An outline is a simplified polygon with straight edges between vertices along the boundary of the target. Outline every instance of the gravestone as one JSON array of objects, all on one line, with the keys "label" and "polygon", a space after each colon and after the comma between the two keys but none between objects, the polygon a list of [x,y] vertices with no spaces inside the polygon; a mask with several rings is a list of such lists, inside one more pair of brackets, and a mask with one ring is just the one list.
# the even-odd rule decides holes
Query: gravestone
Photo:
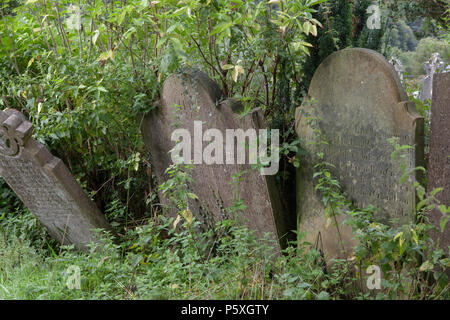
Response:
[{"label": "gravestone", "polygon": [[[450,73],[443,73],[434,75],[431,124],[430,143],[427,188],[429,192],[437,188],[444,188],[444,190],[438,193],[435,197],[443,204],[450,207],[450,94],[449,90],[450,86]],[[448,222],[443,233],[433,233],[433,239],[440,239],[441,247],[445,249],[446,254],[448,255],[447,247],[450,245],[450,226]],[[443,214],[437,209],[431,212],[430,218],[431,222],[436,226],[440,228],[439,223]]]},{"label": "gravestone", "polygon": [[[197,144],[195,135],[202,136],[195,127],[194,122],[201,121],[203,131],[211,129],[217,129],[226,137],[226,129],[258,129],[263,128],[263,119],[259,112],[252,112],[242,119],[238,119],[238,111],[243,111],[240,103],[234,100],[222,100],[222,92],[218,85],[205,74],[199,71],[191,70],[181,74],[174,74],[168,77],[164,83],[159,107],[144,118],[142,124],[142,134],[151,158],[152,168],[159,184],[169,180],[165,170],[173,163],[169,151],[174,148],[175,142],[171,140],[171,136],[175,129],[183,128],[188,130],[194,144]],[[197,149],[204,150],[210,142],[202,141],[198,149],[192,148],[193,169],[190,173],[195,182],[190,185],[192,191],[200,200],[189,199],[189,208],[197,218],[206,226],[211,226],[218,221],[229,216],[224,209],[231,207],[236,200],[242,200],[247,209],[240,211],[239,220],[250,229],[255,231],[258,238],[269,232],[272,240],[280,240],[286,233],[286,216],[275,181],[273,176],[262,176],[259,171],[246,164],[227,164],[224,159],[223,164],[214,163],[209,165],[195,160],[198,155]],[[160,197],[165,205],[167,211],[174,215],[176,211],[165,197]],[[240,182],[236,183],[236,179],[242,172],[246,172],[239,178]]]},{"label": "gravestone", "polygon": [[[398,223],[408,222],[415,208],[415,191],[413,185],[415,177],[409,179],[403,184],[398,183],[401,175],[400,165],[391,159],[392,147],[387,138],[396,137],[401,145],[407,144],[416,147],[407,152],[407,168],[423,165],[423,120],[416,111],[414,104],[409,102],[395,69],[377,52],[366,49],[355,48],[338,51],[329,56],[318,68],[313,77],[306,102],[296,110],[296,131],[301,141],[302,146],[308,154],[302,160],[297,173],[297,213],[300,218],[300,230],[307,232],[307,242],[317,243],[319,248],[323,250],[327,258],[344,258],[351,255],[353,246],[358,243],[353,239],[350,226],[343,225],[344,215],[337,221],[338,231],[333,220],[326,217],[321,194],[314,189],[316,181],[313,177],[315,170],[314,165],[319,162],[317,152],[323,152],[325,161],[334,165],[330,170],[332,174],[339,182],[342,189],[353,204],[360,208],[372,205],[378,208],[374,218],[383,223],[391,223],[391,219],[396,218]],[[319,129],[328,144],[319,144],[313,129]],[[311,117],[316,119],[316,124],[309,123]]]},{"label": "gravestone", "polygon": [[62,244],[73,244],[80,249],[85,249],[87,244],[93,239],[92,229],[97,228],[110,229],[109,225],[102,214],[87,196],[61,160],[55,157],[41,144],[32,138],[32,125],[19,111],[11,109],[0,111],[0,175],[13,190],[27,207],[47,229],[50,235]]},{"label": "gravestone", "polygon": [[429,61],[425,62],[424,67],[426,72],[426,76],[423,81],[423,87],[420,95],[420,99],[424,101],[428,99],[432,99],[433,89],[433,79],[435,74],[444,70],[445,65],[440,57],[439,53],[434,53]]}]

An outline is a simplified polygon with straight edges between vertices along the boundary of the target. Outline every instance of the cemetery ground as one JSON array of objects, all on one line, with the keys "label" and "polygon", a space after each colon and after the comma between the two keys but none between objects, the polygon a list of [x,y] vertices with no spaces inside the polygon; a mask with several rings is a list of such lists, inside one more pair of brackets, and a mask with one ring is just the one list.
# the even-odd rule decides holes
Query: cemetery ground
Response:
[{"label": "cemetery ground", "polygon": [[[381,299],[450,300],[449,248],[450,182],[449,74],[443,69],[449,62],[448,6],[442,1],[399,1],[353,1],[347,0],[237,1],[77,1],[0,1],[0,299],[237,299],[302,299],[306,300]],[[171,135],[177,129],[194,138],[198,122],[209,132],[242,129],[277,132],[278,144],[271,140],[271,153],[280,159],[275,175],[260,175],[269,165],[234,162],[194,163],[177,162],[170,156],[181,144]],[[193,140],[193,162],[197,162],[197,140],[201,150],[211,150],[211,136]],[[426,75],[419,76],[427,54]],[[402,61],[411,74],[402,72]]]}]

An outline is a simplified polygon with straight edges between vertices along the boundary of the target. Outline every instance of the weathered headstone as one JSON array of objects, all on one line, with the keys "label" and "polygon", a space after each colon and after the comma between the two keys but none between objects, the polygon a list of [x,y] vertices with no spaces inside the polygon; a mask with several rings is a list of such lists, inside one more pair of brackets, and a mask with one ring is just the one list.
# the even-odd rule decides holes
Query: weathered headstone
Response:
[{"label": "weathered headstone", "polygon": [[[356,243],[352,236],[350,227],[342,224],[342,219],[338,221],[339,233],[332,220],[326,217],[321,195],[314,188],[316,182],[313,176],[315,170],[314,166],[318,161],[317,152],[323,152],[325,161],[336,166],[330,170],[350,200],[358,207],[365,207],[371,204],[379,209],[375,216],[380,222],[387,223],[395,217],[399,223],[407,222],[411,217],[415,204],[415,193],[412,178],[403,184],[399,183],[401,172],[399,163],[391,160],[391,154],[394,149],[387,139],[396,136],[402,145],[406,144],[414,146],[407,155],[408,169],[423,164],[423,119],[418,114],[413,103],[408,102],[408,98],[394,69],[382,56],[374,51],[366,49],[355,48],[342,50],[332,54],[318,67],[310,85],[307,102],[296,110],[296,131],[300,138],[303,147],[308,153],[301,163],[297,176],[297,213],[300,218],[300,231],[307,231],[307,241],[319,244],[328,258],[345,257],[352,253],[352,248]],[[313,130],[314,126],[309,124],[309,116],[317,119],[316,129],[320,129],[328,144],[315,144],[316,140]]]},{"label": "weathered headstone", "polygon": [[[446,206],[450,206],[450,90],[450,73],[442,73],[434,75],[431,124],[430,145],[428,171],[427,188],[429,192],[437,188],[445,188],[441,192],[436,195],[437,199]],[[436,233],[433,235],[435,239],[440,239],[441,247],[446,250],[450,243],[450,226],[447,222],[446,228],[443,233]],[[434,225],[440,228],[440,220],[443,214],[436,208],[431,214],[430,218]],[[445,254],[450,254],[447,250]]]},{"label": "weathered headstone", "polygon": [[[191,136],[193,144],[197,144],[200,138],[200,145],[193,146],[192,158],[194,165],[191,175],[195,181],[191,186],[191,191],[199,197],[199,201],[190,199],[189,207],[196,217],[208,225],[224,218],[225,208],[231,207],[235,200],[241,199],[246,207],[239,218],[242,223],[251,229],[256,231],[257,236],[262,237],[264,233],[269,232],[272,240],[279,240],[287,232],[285,222],[286,217],[273,176],[263,176],[248,164],[227,164],[224,160],[223,164],[207,164],[198,160],[198,150],[203,150],[211,142],[202,139],[203,133],[195,127],[194,122],[201,121],[204,133],[210,129],[217,129],[225,138],[227,129],[235,129],[262,128],[263,124],[262,118],[258,112],[254,112],[242,119],[238,119],[238,114],[234,111],[240,111],[242,106],[236,100],[229,100],[221,101],[223,95],[219,86],[204,73],[192,70],[181,74],[175,74],[168,77],[165,82],[162,91],[162,100],[158,108],[144,118],[142,126],[143,137],[152,160],[153,170],[160,184],[168,180],[165,170],[173,163],[169,151],[175,146],[175,142],[171,140],[171,136],[175,129],[180,128],[187,129]],[[240,183],[233,183],[234,177],[239,177]],[[167,199],[163,198],[163,203],[169,206]]]},{"label": "weathered headstone", "polygon": [[109,225],[102,214],[87,196],[61,160],[55,157],[41,144],[32,138],[32,124],[17,110],[7,109],[0,112],[0,175],[8,184],[28,208],[47,229],[51,236],[63,244],[73,244],[80,249],[85,249],[87,243],[94,240],[92,229],[97,228],[110,229]]},{"label": "weathered headstone", "polygon": [[427,74],[423,81],[423,87],[420,95],[420,99],[424,101],[428,99],[432,99],[433,89],[433,79],[435,74],[444,70],[445,65],[440,57],[439,53],[434,53],[429,61],[425,62],[424,68]]}]

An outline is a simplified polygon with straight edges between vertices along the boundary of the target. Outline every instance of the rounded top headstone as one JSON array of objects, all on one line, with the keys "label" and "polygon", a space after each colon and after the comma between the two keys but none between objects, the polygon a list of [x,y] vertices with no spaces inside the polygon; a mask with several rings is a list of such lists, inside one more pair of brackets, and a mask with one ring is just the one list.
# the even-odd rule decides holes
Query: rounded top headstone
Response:
[{"label": "rounded top headstone", "polygon": [[399,78],[393,66],[387,62],[382,55],[372,50],[360,48],[352,48],[335,52],[325,59],[315,72],[309,90],[309,96],[320,101],[321,105],[329,105],[322,110],[333,113],[340,111],[333,117],[337,122],[342,118],[350,117],[356,119],[360,116],[359,113],[364,113],[366,119],[377,122],[372,124],[382,128],[392,117],[396,105],[400,102],[408,100]]}]

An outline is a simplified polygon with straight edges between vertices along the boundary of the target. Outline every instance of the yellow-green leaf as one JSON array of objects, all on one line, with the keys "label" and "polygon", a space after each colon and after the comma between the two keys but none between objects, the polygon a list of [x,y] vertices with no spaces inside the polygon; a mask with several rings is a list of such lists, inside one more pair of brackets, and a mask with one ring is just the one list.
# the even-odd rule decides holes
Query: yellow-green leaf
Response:
[{"label": "yellow-green leaf", "polygon": [[428,259],[427,261],[426,261],[420,266],[419,270],[422,272],[432,270],[434,266],[433,265]]},{"label": "yellow-green leaf", "polygon": [[110,51],[104,52],[98,57],[97,61],[102,61],[107,60],[109,59],[114,60],[114,52],[112,50],[108,50]]},{"label": "yellow-green leaf", "polygon": [[403,232],[399,232],[394,238],[394,240],[395,240],[403,235]]},{"label": "yellow-green leaf", "polygon": [[307,36],[310,32],[311,25],[310,22],[306,21],[307,22],[304,22],[303,27],[303,31]]},{"label": "yellow-green leaf", "polygon": [[232,73],[232,77],[234,82],[237,82],[238,77],[240,73],[242,74],[244,73],[244,69],[240,66],[236,65],[238,66],[235,66]]},{"label": "yellow-green leaf", "polygon": [[316,25],[311,25],[311,29],[310,31],[313,36],[317,36],[317,29]]}]

